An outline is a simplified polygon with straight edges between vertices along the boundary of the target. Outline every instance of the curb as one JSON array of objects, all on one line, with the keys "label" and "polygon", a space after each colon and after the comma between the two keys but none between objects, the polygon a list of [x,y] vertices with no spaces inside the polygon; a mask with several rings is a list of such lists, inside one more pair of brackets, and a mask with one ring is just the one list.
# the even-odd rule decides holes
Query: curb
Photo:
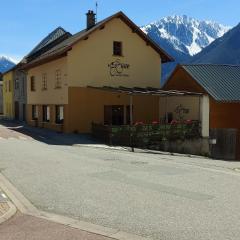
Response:
[{"label": "curb", "polygon": [[16,214],[17,210],[14,204],[9,201],[6,201],[6,205],[7,203],[9,207],[8,211],[1,216],[0,217],[0,224],[1,224],[8,220]]}]

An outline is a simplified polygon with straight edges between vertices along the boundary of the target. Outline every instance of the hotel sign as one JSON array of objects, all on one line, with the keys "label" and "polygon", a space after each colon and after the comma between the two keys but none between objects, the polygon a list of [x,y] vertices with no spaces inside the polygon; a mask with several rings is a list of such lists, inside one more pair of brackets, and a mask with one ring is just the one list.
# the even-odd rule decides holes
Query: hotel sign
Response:
[{"label": "hotel sign", "polygon": [[112,62],[109,64],[108,65],[110,71],[110,75],[113,77],[127,77],[130,75],[127,72],[130,67],[130,65],[126,63],[122,63],[120,59],[115,60],[117,61]]}]

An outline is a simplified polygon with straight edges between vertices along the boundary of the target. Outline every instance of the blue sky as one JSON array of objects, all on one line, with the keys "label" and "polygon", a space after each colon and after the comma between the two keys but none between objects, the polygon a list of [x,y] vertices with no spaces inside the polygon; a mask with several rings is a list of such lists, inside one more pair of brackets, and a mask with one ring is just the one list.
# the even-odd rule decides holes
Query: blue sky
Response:
[{"label": "blue sky", "polygon": [[[0,6],[1,11],[0,16],[0,55],[6,55],[16,60],[18,60],[26,54],[44,37],[56,27],[61,26],[72,33],[78,32],[85,27],[85,14],[88,9],[94,9],[96,1],[92,0],[9,0],[7,1],[1,1]],[[203,20],[213,20],[226,25],[234,26],[240,22],[239,16],[240,0],[150,0],[146,1],[140,0],[99,0],[99,10],[98,19],[102,19],[118,11],[123,11],[138,25],[143,25],[166,16],[176,14],[181,15],[185,14]]]}]

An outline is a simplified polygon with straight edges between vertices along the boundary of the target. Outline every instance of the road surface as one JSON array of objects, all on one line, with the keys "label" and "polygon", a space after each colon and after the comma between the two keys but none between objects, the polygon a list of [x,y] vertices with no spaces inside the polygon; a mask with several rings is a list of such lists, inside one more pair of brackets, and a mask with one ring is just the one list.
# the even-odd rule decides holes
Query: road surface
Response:
[{"label": "road surface", "polygon": [[240,234],[240,171],[240,163],[219,161],[199,157],[173,156],[165,154],[139,153],[134,153],[127,151],[102,148],[89,144],[89,138],[84,144],[83,137],[79,142],[76,136],[68,135],[60,135],[42,130],[32,131],[18,128],[8,129],[1,124],[0,133],[5,132],[0,139],[0,170],[19,191],[39,209],[45,211],[62,215],[146,237],[162,240],[204,240],[208,239],[215,240],[239,240]]}]

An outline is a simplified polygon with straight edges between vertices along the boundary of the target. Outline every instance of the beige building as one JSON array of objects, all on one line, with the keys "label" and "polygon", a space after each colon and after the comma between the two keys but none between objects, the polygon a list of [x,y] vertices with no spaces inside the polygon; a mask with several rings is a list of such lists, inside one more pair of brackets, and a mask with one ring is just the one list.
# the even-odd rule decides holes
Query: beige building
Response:
[{"label": "beige building", "polygon": [[3,113],[5,118],[10,119],[14,119],[14,84],[13,80],[14,78],[14,74],[13,70],[10,69],[10,70],[4,73],[3,76]]},{"label": "beige building", "polygon": [[[116,93],[109,91],[103,91],[91,88],[107,86],[112,87],[117,87],[121,86],[130,88],[135,87],[144,88],[149,87],[160,88],[161,68],[161,63],[172,61],[172,58],[142,32],[127,16],[120,12],[98,23],[95,23],[95,14],[90,10],[87,15],[87,28],[61,42],[51,49],[27,64],[24,68],[27,72],[27,119],[28,123],[35,126],[44,127],[66,132],[91,132],[91,122],[114,124],[127,124],[129,116],[129,95],[122,93]],[[157,118],[159,113],[159,99],[156,97],[136,96],[133,101],[133,121],[151,121]]]}]

